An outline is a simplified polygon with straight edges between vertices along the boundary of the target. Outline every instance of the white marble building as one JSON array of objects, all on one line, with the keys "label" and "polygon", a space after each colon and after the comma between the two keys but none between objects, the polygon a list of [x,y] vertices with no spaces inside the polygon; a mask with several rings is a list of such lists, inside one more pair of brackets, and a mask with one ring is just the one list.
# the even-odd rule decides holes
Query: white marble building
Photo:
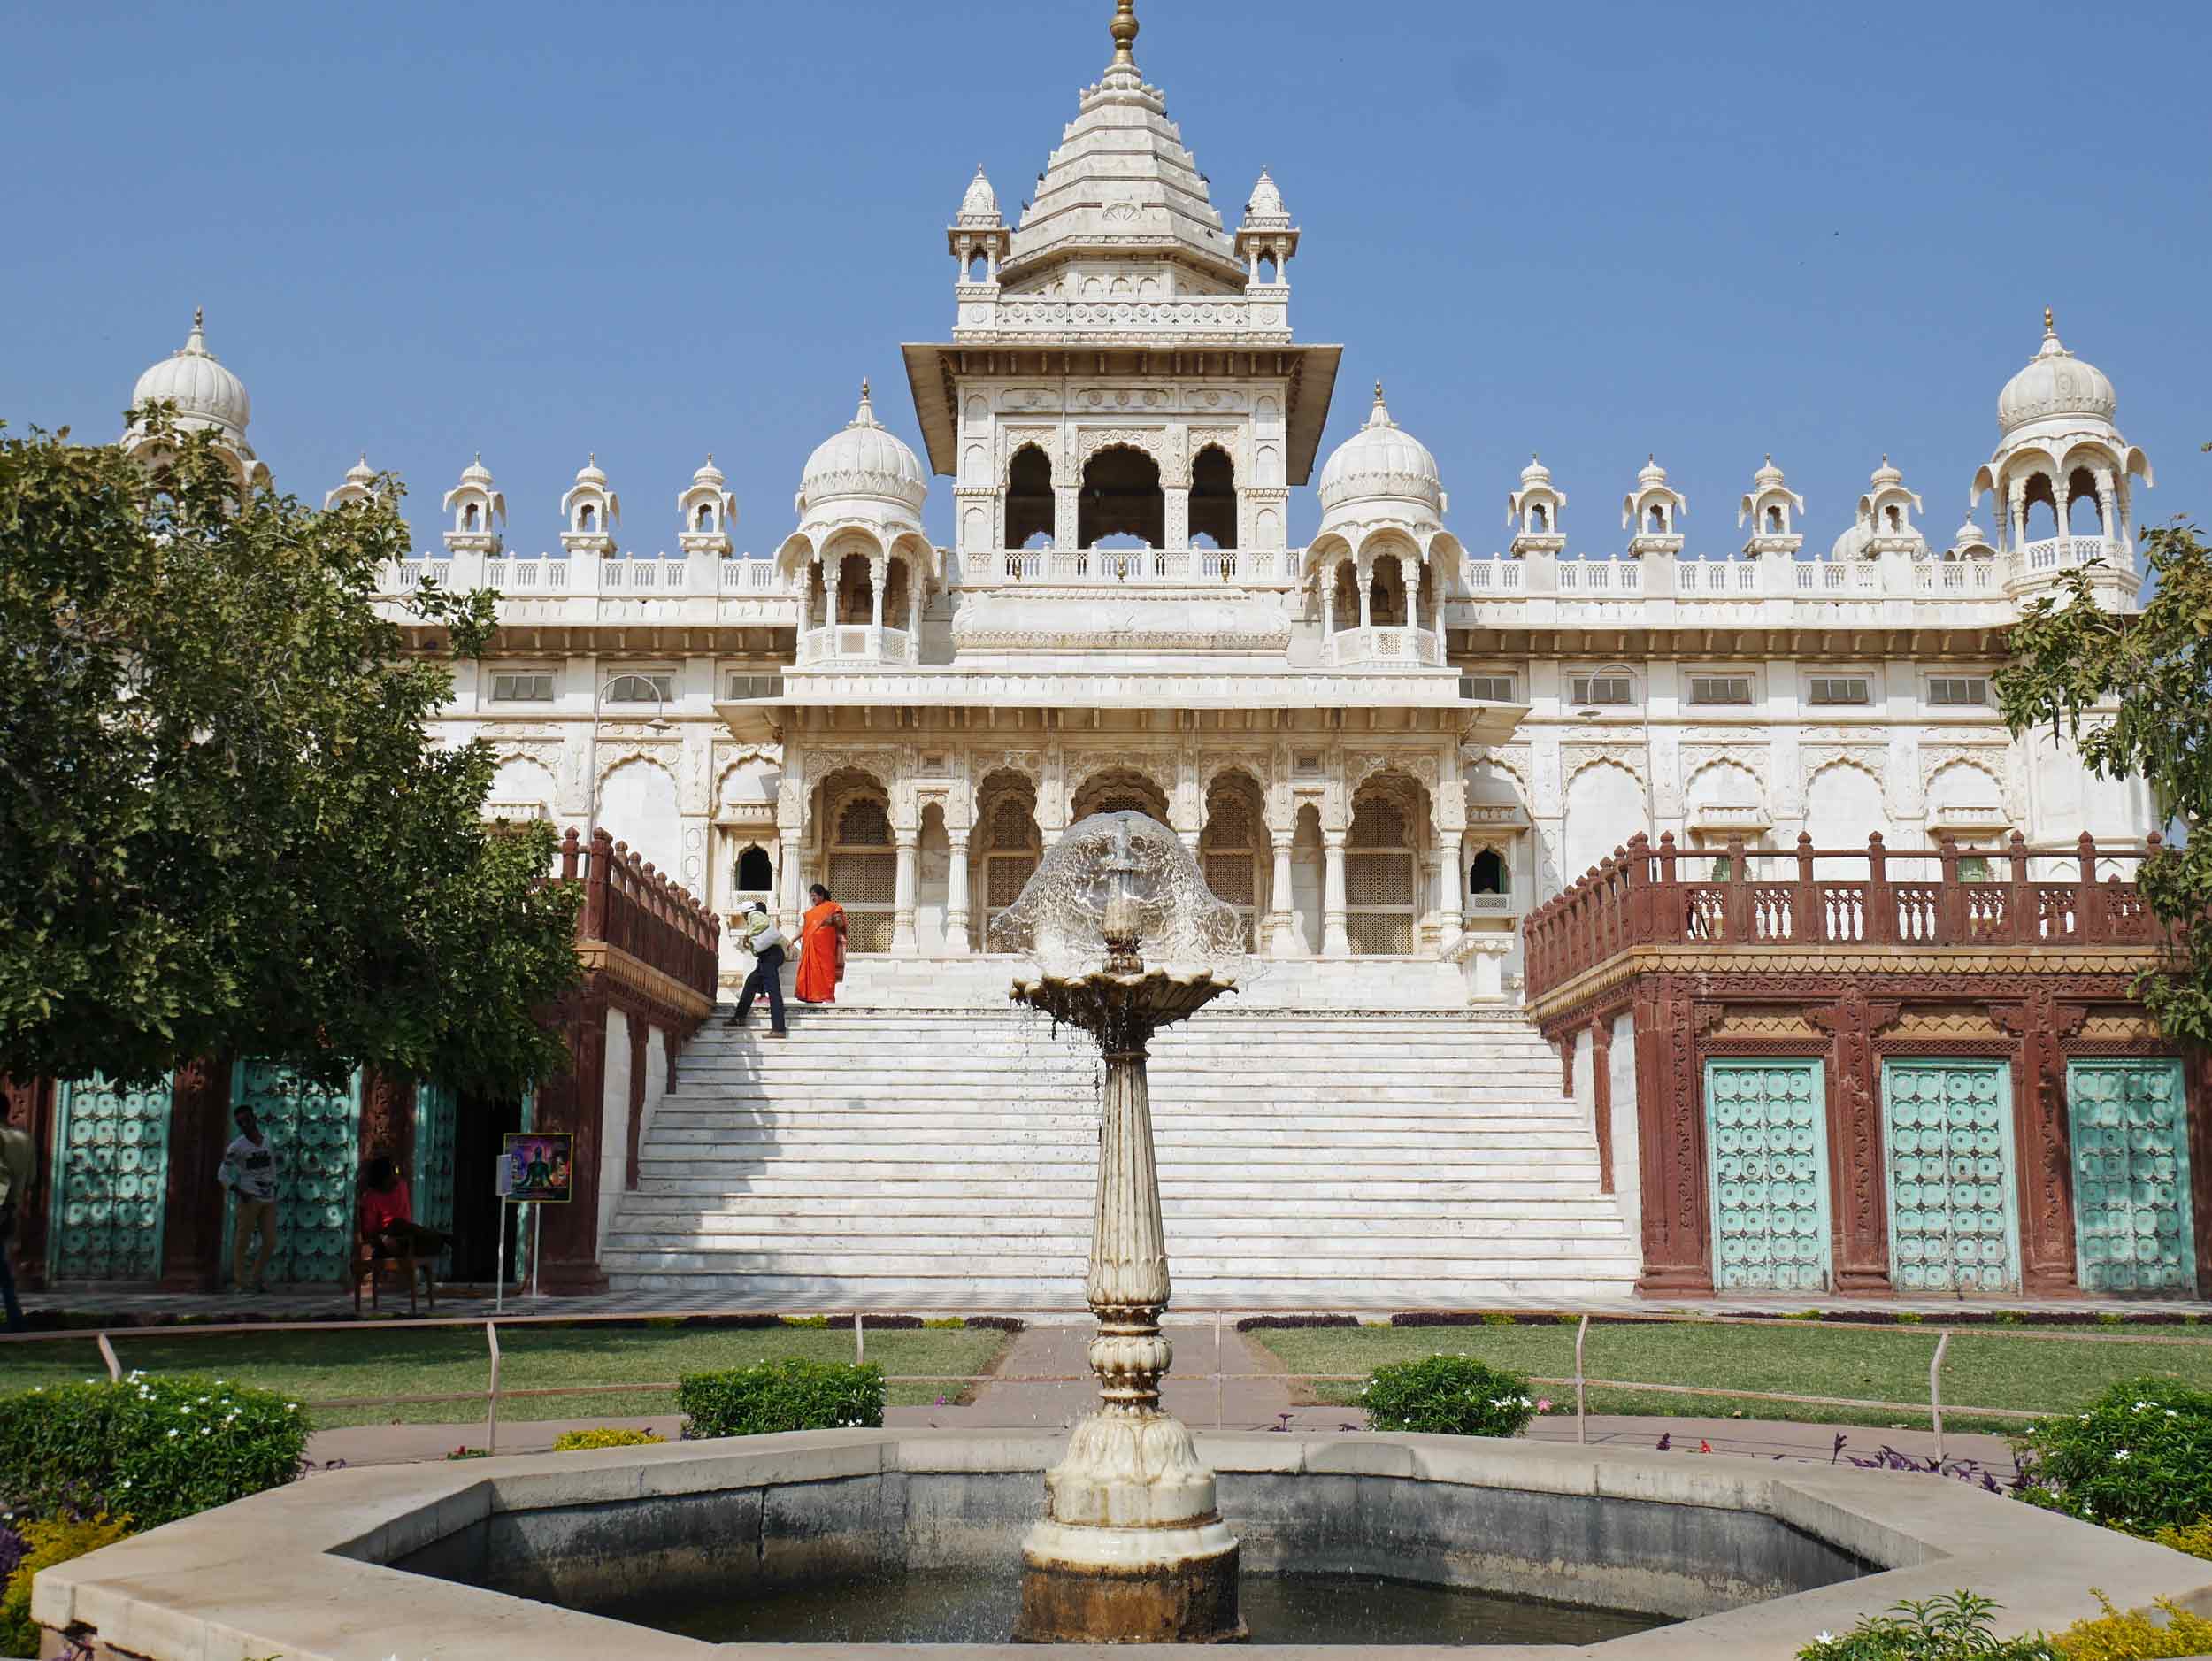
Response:
[{"label": "white marble building", "polygon": [[[506,503],[480,457],[445,496],[442,544],[390,573],[394,601],[422,579],[502,591],[500,643],[446,714],[451,738],[487,740],[502,757],[491,811],[610,829],[721,910],[757,891],[795,914],[810,881],[827,881],[854,917],[852,998],[938,1003],[1002,999],[1004,969],[976,961],[1045,845],[1088,811],[1137,805],[1171,823],[1198,851],[1219,895],[1246,911],[1277,1002],[1437,1008],[1517,997],[1517,919],[1640,829],[1703,849],[1862,845],[1878,829],[1890,844],[2140,838],[2157,820],[2139,787],[2098,784],[2047,736],[2008,738],[1989,690],[2021,604],[2091,558],[2110,605],[2135,604],[2132,492],[2151,469],[2117,429],[2113,386],[2046,328],[2039,350],[1999,395],[2000,442],[1970,488],[1993,517],[1931,542],[1921,497],[1886,458],[1830,545],[1807,547],[1808,509],[1770,458],[1752,473],[1733,516],[1699,514],[1655,458],[1609,512],[1582,512],[1539,460],[1511,481],[1502,538],[1449,511],[1443,468],[1375,389],[1369,420],[1325,461],[1318,455],[1340,350],[1296,340],[1288,273],[1301,231],[1264,173],[1233,232],[1133,52],[1138,23],[1123,0],[1111,64],[1080,104],[1018,226],[979,169],[947,234],[956,272],[949,338],[902,347],[926,458],[877,421],[871,390],[805,465],[790,531],[766,558],[736,551],[737,508],[710,457],[673,505],[672,553],[630,552],[612,481],[588,462],[562,500],[558,551],[526,554],[505,542]],[[252,476],[245,388],[209,355],[198,326],[138,387],[224,434]],[[956,546],[934,546],[922,527],[932,478],[950,480]],[[1511,466],[1465,457],[1449,465],[1462,488],[1498,489]],[[1317,462],[1319,526],[1302,547],[1291,538]],[[2068,534],[2076,502],[2095,504],[2096,534]],[[371,488],[365,462],[330,499]]]}]

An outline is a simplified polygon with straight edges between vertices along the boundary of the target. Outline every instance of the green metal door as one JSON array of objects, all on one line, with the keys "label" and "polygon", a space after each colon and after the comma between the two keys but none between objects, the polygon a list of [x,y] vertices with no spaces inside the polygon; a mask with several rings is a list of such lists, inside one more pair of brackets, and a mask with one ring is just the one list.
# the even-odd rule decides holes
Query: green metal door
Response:
[{"label": "green metal door", "polygon": [[1829,1285],[1831,1262],[1824,1096],[1822,1063],[1813,1059],[1709,1060],[1705,1076],[1717,1290],[1820,1291]]},{"label": "green metal door", "polygon": [[[234,1076],[233,1103],[252,1106],[278,1158],[276,1251],[264,1275],[266,1284],[338,1285],[357,1235],[360,1080],[357,1073],[342,1090],[332,1091],[304,1082],[288,1069],[266,1061],[239,1062]],[[226,1232],[226,1251],[234,1226],[234,1207]]]},{"label": "green metal door", "polygon": [[2180,1059],[2109,1059],[2071,1061],[2067,1071],[2075,1181],[2078,1284],[2085,1290],[2110,1292],[2191,1292],[2195,1280],[2185,1083]]},{"label": "green metal door", "polygon": [[57,1092],[57,1162],[48,1247],[51,1277],[57,1280],[150,1282],[159,1278],[165,1206],[171,1085],[165,1080],[151,1090],[124,1092],[96,1078],[60,1085]]},{"label": "green metal door", "polygon": [[1891,1059],[1883,1065],[1883,1088],[1893,1280],[1899,1292],[2000,1291],[2017,1288],[2019,1272],[2008,1065],[2001,1062],[1936,1059]]},{"label": "green metal door", "polygon": [[[450,1088],[433,1083],[422,1083],[415,1092],[414,1123],[414,1168],[410,1180],[415,1221],[424,1227],[451,1234],[454,1219],[457,1098]],[[449,1250],[441,1259],[436,1271],[441,1280],[449,1277],[452,1265]]]}]

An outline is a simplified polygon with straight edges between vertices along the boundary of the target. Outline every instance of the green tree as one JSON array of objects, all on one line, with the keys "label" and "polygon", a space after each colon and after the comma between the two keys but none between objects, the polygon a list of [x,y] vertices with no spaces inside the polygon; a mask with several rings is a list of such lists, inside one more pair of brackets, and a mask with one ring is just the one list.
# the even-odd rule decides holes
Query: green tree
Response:
[{"label": "green tree", "polygon": [[2212,1042],[2212,930],[2193,927],[2212,904],[2212,553],[2193,525],[2179,521],[2145,532],[2143,548],[2154,588],[2139,613],[2104,610],[2093,594],[2093,566],[2070,571],[2062,593],[2031,604],[2010,635],[2015,662],[1996,679],[2003,716],[2016,734],[2043,725],[2074,742],[2089,770],[2101,779],[2143,779],[2162,809],[2189,828],[2185,842],[2142,866],[2139,880],[2147,909],[2174,929],[2174,946],[2158,970],[2145,975],[2137,988],[2162,1031],[2170,1036]]},{"label": "green tree", "polygon": [[166,458],[151,466],[116,448],[73,445],[63,434],[0,434],[0,1074],[151,1081],[189,1057],[232,1053],[269,1057],[333,1083],[363,1065],[485,1091],[513,1092],[565,1065],[564,1048],[534,1019],[577,981],[572,886],[542,882],[555,853],[547,827],[509,834],[480,820],[494,764],[485,746],[440,747],[424,725],[451,695],[450,658],[480,655],[495,627],[492,596],[426,592],[414,605],[439,645],[414,650],[372,602],[378,570],[409,547],[393,481],[373,500],[325,512],[240,482],[208,435],[178,432],[159,407],[138,412]]}]

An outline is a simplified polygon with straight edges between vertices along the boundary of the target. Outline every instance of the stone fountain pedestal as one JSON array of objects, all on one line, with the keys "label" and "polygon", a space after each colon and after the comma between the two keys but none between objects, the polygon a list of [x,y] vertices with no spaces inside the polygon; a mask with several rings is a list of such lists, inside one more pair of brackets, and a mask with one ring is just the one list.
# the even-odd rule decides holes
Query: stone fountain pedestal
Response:
[{"label": "stone fountain pedestal", "polygon": [[1087,1356],[1101,1385],[1101,1408],[1075,1426],[1065,1457],[1047,1474],[1048,1513],[1025,1540],[1021,1604],[1014,1635],[1018,1642],[1117,1643],[1241,1642],[1247,1635],[1238,1603],[1239,1542],[1219,1518],[1214,1474],[1200,1462],[1189,1429],[1160,1406],[1160,1381],[1171,1365],[1172,1347],[1159,1327],[1171,1289],[1162,1222],[1146,1066],[1146,1047],[1152,1032],[1189,1015],[1235,984],[1209,972],[1146,971],[1135,952],[1135,926],[1110,905],[1106,931],[1112,951],[1102,972],[1017,982],[1013,996],[1062,1023],[1080,1027],[1099,1038],[1107,1067],[1087,1296],[1099,1326]]}]

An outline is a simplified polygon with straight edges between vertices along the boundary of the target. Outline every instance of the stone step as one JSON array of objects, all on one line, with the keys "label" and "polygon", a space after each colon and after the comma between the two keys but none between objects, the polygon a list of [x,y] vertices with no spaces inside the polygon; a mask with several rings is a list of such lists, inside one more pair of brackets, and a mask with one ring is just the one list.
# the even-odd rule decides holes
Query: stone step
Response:
[{"label": "stone step", "polygon": [[[1005,1179],[1002,1169],[974,1176],[926,1177],[902,1170],[895,1179],[857,1174],[849,1165],[812,1175],[764,1164],[684,1176],[645,1174],[641,1188],[622,1196],[625,1206],[641,1199],[731,1200],[759,1204],[818,1200],[840,1207],[871,1208],[908,1202],[958,1202],[978,1207],[1003,1205],[1028,1198],[1069,1200],[1087,1207],[1095,1184],[1087,1173]],[[1527,1206],[1573,1203],[1614,1208],[1614,1201],[1596,1193],[1597,1171],[1593,1158],[1585,1173],[1551,1162],[1531,1170],[1507,1168],[1482,1179],[1431,1179],[1380,1173],[1356,1180],[1300,1185],[1297,1201],[1278,1201],[1284,1186],[1264,1179],[1197,1180],[1163,1177],[1164,1203],[1243,1208],[1267,1203],[1321,1206],[1432,1204],[1453,1207],[1490,1202]]]},{"label": "stone step", "polygon": [[[726,1111],[680,1108],[672,1101],[654,1119],[656,1132],[692,1141],[719,1136],[772,1141],[786,1132],[838,1134],[865,1133],[872,1140],[895,1140],[919,1131],[943,1134],[956,1127],[961,1133],[996,1138],[1017,1132],[1094,1141],[1099,1119],[1097,1110],[1023,1114],[981,1109],[947,1109],[924,1112],[887,1108],[772,1109],[733,1115]],[[1426,1139],[1460,1134],[1475,1140],[1502,1132],[1581,1130],[1571,1117],[1476,1109],[1420,1114],[1400,1111],[1367,1117],[1344,1113],[1316,1115],[1279,1113],[1256,1103],[1244,1111],[1186,1111],[1156,1120],[1156,1136],[1254,1134],[1322,1136],[1388,1134]]]},{"label": "stone step", "polygon": [[[949,1237],[913,1250],[876,1250],[836,1242],[795,1250],[780,1241],[754,1249],[674,1250],[621,1245],[603,1250],[607,1271],[741,1273],[805,1273],[839,1280],[926,1275],[935,1270],[1044,1279],[1069,1277],[1079,1285],[1086,1267],[1086,1250],[1072,1245],[1059,1253],[1041,1247],[1013,1252],[994,1251],[989,1245]],[[1460,1264],[1486,1273],[1521,1276],[1563,1265],[1578,1273],[1620,1260],[1618,1242],[1516,1237],[1509,1249],[1483,1253],[1453,1242],[1379,1242],[1396,1250],[1360,1252],[1343,1241],[1323,1251],[1309,1251],[1286,1236],[1279,1252],[1261,1255],[1260,1261],[1295,1265],[1299,1277],[1331,1276],[1353,1282],[1434,1277]],[[1233,1250],[1208,1250],[1208,1242],[1176,1243],[1170,1275],[1235,1276],[1252,1273],[1254,1246],[1241,1242]]]},{"label": "stone step", "polygon": [[[1088,1193],[1030,1199],[1001,1198],[985,1213],[963,1197],[929,1199],[872,1194],[865,1211],[854,1205],[855,1195],[758,1197],[750,1193],[704,1205],[700,1196],[641,1191],[625,1197],[624,1227],[649,1231],[680,1224],[709,1230],[724,1219],[788,1229],[884,1233],[948,1219],[987,1230],[1018,1224],[1087,1228],[1092,1212]],[[1363,1199],[1311,1203],[1216,1195],[1201,1204],[1187,1197],[1166,1200],[1163,1209],[1180,1227],[1200,1227],[1224,1234],[1270,1232],[1286,1221],[1334,1233],[1346,1224],[1386,1233],[1436,1230],[1453,1234],[1499,1223],[1546,1227],[1556,1222],[1618,1230],[1623,1226],[1617,1211],[1599,1200],[1563,1200],[1533,1208],[1525,1198],[1446,1201],[1399,1199],[1386,1216],[1377,1217]]]},{"label": "stone step", "polygon": [[[661,1273],[609,1267],[611,1289],[681,1295],[718,1309],[748,1308],[791,1311],[871,1310],[917,1314],[969,1314],[986,1311],[1079,1313],[1082,1310],[1080,1285],[1030,1276],[986,1277],[956,1273],[932,1278],[872,1277],[856,1281],[801,1273]],[[1570,1272],[1546,1265],[1538,1273],[1501,1278],[1487,1274],[1394,1280],[1383,1285],[1335,1284],[1321,1288],[1306,1279],[1179,1275],[1174,1283],[1172,1311],[1186,1318],[1209,1311],[1332,1310],[1394,1311],[1467,1307],[1497,1302],[1570,1303],[1594,1299],[1624,1299],[1632,1292],[1634,1276]]]}]

